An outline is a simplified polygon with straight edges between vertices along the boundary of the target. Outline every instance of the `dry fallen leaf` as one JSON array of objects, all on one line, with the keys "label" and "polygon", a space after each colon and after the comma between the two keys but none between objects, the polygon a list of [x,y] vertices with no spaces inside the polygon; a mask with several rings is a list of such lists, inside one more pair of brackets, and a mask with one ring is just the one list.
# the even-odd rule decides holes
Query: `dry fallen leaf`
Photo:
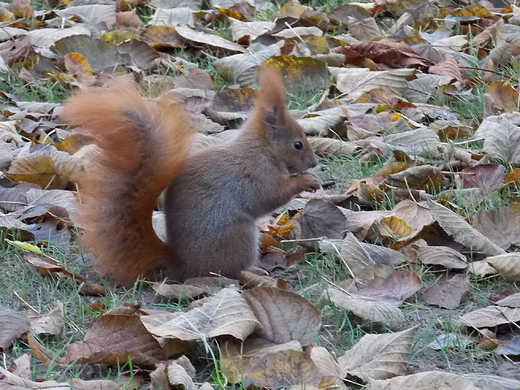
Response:
[{"label": "dry fallen leaf", "polygon": [[454,277],[437,285],[428,288],[421,294],[421,298],[426,304],[433,305],[448,309],[456,309],[460,304],[463,297],[468,293],[470,285],[469,281],[465,275],[455,275]]},{"label": "dry fallen leaf", "polygon": [[486,237],[479,232],[458,215],[445,207],[436,202],[430,201],[428,203],[432,212],[433,217],[446,232],[447,233],[452,236],[455,241],[460,243],[475,252],[491,255],[496,255],[503,254],[504,250],[492,242]]},{"label": "dry fallen leaf", "polygon": [[471,380],[459,375],[438,371],[428,371],[406,376],[401,376],[386,380],[377,380],[370,382],[368,386],[364,389],[369,390],[417,390],[435,389],[450,390],[484,390],[475,386]]},{"label": "dry fallen leaf", "polygon": [[225,288],[212,297],[206,298],[202,306],[180,314],[173,319],[162,323],[158,323],[148,328],[154,335],[162,337],[178,339],[186,341],[199,340],[224,335],[230,335],[240,340],[245,340],[254,330],[258,323],[258,321],[247,303],[235,288]]},{"label": "dry fallen leaf", "polygon": [[417,326],[401,332],[386,334],[375,335],[371,334],[366,335],[348,351],[338,359],[340,365],[344,373],[360,378],[365,383],[375,379],[388,379],[397,376],[404,375],[415,336],[418,330]]},{"label": "dry fallen leaf", "polygon": [[300,342],[303,346],[315,344],[315,334],[318,332],[321,325],[321,317],[319,311],[306,299],[295,293],[271,287],[258,287],[253,289],[245,291],[243,295],[255,314],[260,323],[255,333],[261,337],[275,344],[282,344],[295,340]]},{"label": "dry fallen leaf", "polygon": [[520,281],[520,252],[515,252],[496,256],[488,257],[484,260],[488,262],[492,267],[496,269],[499,274],[505,279],[513,282]]},{"label": "dry fallen leaf", "polygon": [[63,304],[61,301],[57,301],[55,307],[49,312],[45,315],[36,315],[33,313],[29,313],[28,317],[30,321],[30,329],[33,334],[40,335],[54,336],[58,335],[62,331],[65,324],[64,317],[65,313]]},{"label": "dry fallen leaf", "polygon": [[467,326],[475,328],[491,328],[505,324],[512,324],[520,321],[520,308],[514,308],[494,306],[490,306],[473,311],[466,314],[461,317],[461,321]]},{"label": "dry fallen leaf", "polygon": [[151,335],[141,322],[139,315],[131,315],[105,313],[100,316],[86,333],[83,340],[70,344],[67,348],[65,359],[68,364],[76,360],[84,363],[95,362],[112,365],[124,362],[131,358],[134,364],[146,366],[152,366],[158,362],[166,359],[166,355],[155,338]]},{"label": "dry fallen leaf", "polygon": [[423,264],[432,265],[437,265],[442,266],[449,270],[455,269],[456,270],[464,270],[468,268],[468,263],[466,257],[459,252],[449,247],[439,246],[425,246],[417,249],[417,257]]},{"label": "dry fallen leaf", "polygon": [[5,351],[11,344],[11,343],[29,330],[29,321],[26,314],[21,312],[17,312],[7,307],[0,307],[0,351]]}]

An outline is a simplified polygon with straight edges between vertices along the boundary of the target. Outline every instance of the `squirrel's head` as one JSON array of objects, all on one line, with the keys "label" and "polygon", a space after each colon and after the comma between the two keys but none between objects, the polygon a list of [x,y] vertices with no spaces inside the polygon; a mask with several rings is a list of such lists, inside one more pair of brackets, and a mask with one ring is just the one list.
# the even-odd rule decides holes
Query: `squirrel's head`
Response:
[{"label": "squirrel's head", "polygon": [[271,67],[263,66],[259,72],[259,79],[260,89],[253,114],[253,122],[269,144],[269,148],[278,162],[284,164],[290,173],[294,174],[303,172],[317,165],[318,161],[308,140],[302,128],[290,114],[286,107],[286,93],[282,78],[279,72]]}]

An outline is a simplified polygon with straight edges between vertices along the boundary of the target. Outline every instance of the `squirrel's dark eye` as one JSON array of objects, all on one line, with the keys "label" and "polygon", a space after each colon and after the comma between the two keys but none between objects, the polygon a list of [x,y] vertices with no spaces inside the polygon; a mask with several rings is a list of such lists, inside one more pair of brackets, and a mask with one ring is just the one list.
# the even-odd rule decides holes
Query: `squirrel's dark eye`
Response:
[{"label": "squirrel's dark eye", "polygon": [[294,145],[294,146],[297,150],[301,150],[303,147],[303,143],[300,141],[295,141],[293,145]]}]

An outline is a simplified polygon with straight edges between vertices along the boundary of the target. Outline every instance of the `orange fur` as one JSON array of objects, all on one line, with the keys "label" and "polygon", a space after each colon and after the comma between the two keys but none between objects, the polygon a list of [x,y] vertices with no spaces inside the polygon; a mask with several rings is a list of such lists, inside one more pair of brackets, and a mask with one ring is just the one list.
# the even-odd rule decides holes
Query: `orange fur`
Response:
[{"label": "orange fur", "polygon": [[147,274],[169,262],[168,248],[153,231],[151,216],[158,197],[185,164],[193,132],[183,107],[164,100],[153,102],[146,101],[133,82],[123,79],[114,79],[107,86],[87,88],[64,103],[62,118],[71,125],[81,128],[84,133],[93,136],[100,153],[91,166],[86,167],[87,172],[83,185],[84,202],[81,211],[81,220],[86,230],[83,241],[95,257],[95,267],[103,274],[125,285],[131,285],[140,275]]}]

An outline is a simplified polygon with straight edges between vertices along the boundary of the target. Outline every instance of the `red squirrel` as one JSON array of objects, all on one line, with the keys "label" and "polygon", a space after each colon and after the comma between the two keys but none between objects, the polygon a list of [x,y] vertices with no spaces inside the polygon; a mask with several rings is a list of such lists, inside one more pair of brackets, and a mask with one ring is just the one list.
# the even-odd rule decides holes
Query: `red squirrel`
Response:
[{"label": "red squirrel", "polygon": [[[87,167],[87,176],[83,183],[80,219],[86,230],[82,241],[94,256],[94,266],[102,274],[123,285],[131,285],[141,276],[152,276],[156,271],[178,282],[190,277],[207,276],[214,273],[233,278],[241,271],[253,267],[258,257],[258,219],[283,205],[300,192],[317,190],[320,186],[319,178],[306,170],[317,165],[317,159],[301,127],[291,116],[286,107],[286,94],[280,72],[268,67],[262,67],[259,72],[260,89],[251,115],[235,139],[191,153],[192,131],[188,114],[182,106],[162,98],[153,103],[144,98],[135,84],[125,79],[115,79],[106,86],[86,88],[65,102],[61,116],[67,123],[92,136],[99,150],[92,165]],[[165,189],[164,206],[167,236],[166,243],[158,238],[152,226],[152,214],[159,196]]]}]

